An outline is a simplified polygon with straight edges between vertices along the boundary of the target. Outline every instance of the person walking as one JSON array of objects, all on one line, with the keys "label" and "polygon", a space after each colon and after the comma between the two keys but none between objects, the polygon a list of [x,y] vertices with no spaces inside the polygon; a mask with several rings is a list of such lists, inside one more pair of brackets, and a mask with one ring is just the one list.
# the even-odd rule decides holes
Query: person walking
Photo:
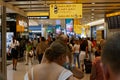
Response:
[{"label": "person walking", "polygon": [[25,65],[28,65],[29,59],[29,54],[32,49],[32,46],[30,41],[27,41],[26,48],[26,53],[25,51],[26,56],[26,58],[25,56],[26,61]]},{"label": "person walking", "polygon": [[48,46],[45,41],[47,40],[43,37],[42,38],[41,36],[40,41],[37,46],[36,49],[36,55],[38,58],[39,63],[41,63],[42,58],[45,51],[48,47]]},{"label": "person walking", "polygon": [[10,45],[9,52],[9,54],[11,49],[11,53],[13,62],[13,70],[16,70],[17,62],[18,57],[18,53],[19,41],[18,42],[14,36],[13,39]]}]

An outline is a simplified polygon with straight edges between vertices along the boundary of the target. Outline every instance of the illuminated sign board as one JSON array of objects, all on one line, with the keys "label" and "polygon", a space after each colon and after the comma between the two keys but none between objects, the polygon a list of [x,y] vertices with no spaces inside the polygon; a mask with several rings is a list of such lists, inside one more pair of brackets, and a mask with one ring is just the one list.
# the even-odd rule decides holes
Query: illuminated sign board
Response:
[{"label": "illuminated sign board", "polygon": [[18,22],[20,26],[27,27],[27,22],[23,21],[24,20],[19,20]]},{"label": "illuminated sign board", "polygon": [[66,30],[67,34],[71,32],[73,32],[73,19],[65,19],[66,26]]},{"label": "illuminated sign board", "polygon": [[62,19],[65,18],[63,19],[68,18],[82,18],[82,4],[50,4],[50,18],[53,19],[59,19],[57,18]]},{"label": "illuminated sign board", "polygon": [[22,17],[24,16],[17,15],[16,20],[16,32],[24,32],[25,30],[26,28],[27,30],[28,24],[28,18],[26,17]]},{"label": "illuminated sign board", "polygon": [[37,16],[39,17],[33,16],[27,17],[30,19],[49,19],[49,16]]}]

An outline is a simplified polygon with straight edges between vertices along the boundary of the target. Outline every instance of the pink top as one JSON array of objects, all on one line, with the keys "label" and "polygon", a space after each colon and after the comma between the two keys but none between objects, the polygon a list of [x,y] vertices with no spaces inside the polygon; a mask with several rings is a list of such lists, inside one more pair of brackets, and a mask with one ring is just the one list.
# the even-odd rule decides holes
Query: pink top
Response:
[{"label": "pink top", "polygon": [[103,75],[103,71],[101,65],[101,57],[96,57],[92,64],[92,72],[91,70],[90,80],[105,80]]}]

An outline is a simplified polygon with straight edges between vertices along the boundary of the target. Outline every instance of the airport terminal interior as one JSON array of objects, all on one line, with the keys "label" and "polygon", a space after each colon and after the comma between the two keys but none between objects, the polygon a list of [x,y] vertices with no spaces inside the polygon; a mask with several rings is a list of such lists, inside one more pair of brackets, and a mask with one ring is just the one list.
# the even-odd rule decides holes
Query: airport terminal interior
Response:
[{"label": "airport terminal interior", "polygon": [[[89,59],[89,64],[86,61],[87,66],[85,65],[81,65],[82,63],[81,58],[80,60],[80,55],[74,59],[72,59],[72,64],[83,72],[84,76],[83,78],[77,80],[93,80],[91,79],[90,79],[92,66],[92,62],[94,61],[95,57],[95,52],[96,52],[98,48],[96,48],[98,44],[102,47],[102,42],[104,45],[104,41],[109,37],[120,31],[120,0],[0,0],[0,80],[26,80],[28,79],[24,79],[25,74],[33,67],[41,62],[36,55],[37,51],[37,45],[44,36],[47,45],[48,44],[50,47],[50,44],[62,35],[66,35],[69,39],[68,42],[72,44],[71,52],[74,53],[74,44],[77,44],[77,40],[79,45],[80,49],[82,40],[87,39],[88,43],[88,48],[90,45],[90,55],[84,59],[88,59]],[[17,59],[17,67],[14,68],[13,65],[14,60],[13,60],[11,52],[12,52],[11,47],[11,45],[13,38],[14,35],[19,44]],[[30,43],[32,46],[31,51],[32,49],[33,53],[32,58],[27,55],[27,48],[26,46]],[[90,72],[85,71],[88,66],[90,70]],[[23,39],[27,41],[23,43],[22,44]],[[73,58],[78,55],[73,54]],[[35,39],[36,41],[35,46],[34,43]],[[85,64],[85,63],[85,60],[83,62]]]}]

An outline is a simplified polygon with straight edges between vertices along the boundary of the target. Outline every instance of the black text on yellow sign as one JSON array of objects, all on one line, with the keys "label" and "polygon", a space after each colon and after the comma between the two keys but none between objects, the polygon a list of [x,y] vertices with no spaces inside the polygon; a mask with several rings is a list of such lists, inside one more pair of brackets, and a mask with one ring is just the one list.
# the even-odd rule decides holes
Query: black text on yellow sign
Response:
[{"label": "black text on yellow sign", "polygon": [[57,18],[62,19],[65,18],[63,19],[70,18],[82,18],[82,4],[51,4],[50,7],[50,18],[53,19],[59,19]]}]

